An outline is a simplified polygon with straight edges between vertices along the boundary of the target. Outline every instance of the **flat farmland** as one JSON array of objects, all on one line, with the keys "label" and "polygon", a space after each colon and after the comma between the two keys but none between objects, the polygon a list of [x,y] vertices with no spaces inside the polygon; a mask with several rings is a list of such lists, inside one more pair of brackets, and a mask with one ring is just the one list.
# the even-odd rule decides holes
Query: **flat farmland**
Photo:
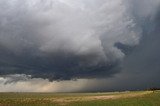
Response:
[{"label": "flat farmland", "polygon": [[97,93],[0,93],[0,106],[160,106],[160,91],[133,91],[131,92],[115,92]]}]

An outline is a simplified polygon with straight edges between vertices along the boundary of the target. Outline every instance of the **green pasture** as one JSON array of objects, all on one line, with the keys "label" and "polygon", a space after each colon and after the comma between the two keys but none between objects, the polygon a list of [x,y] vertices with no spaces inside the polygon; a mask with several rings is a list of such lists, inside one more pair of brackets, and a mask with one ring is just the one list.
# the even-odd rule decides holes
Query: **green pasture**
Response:
[{"label": "green pasture", "polygon": [[160,106],[160,91],[136,91],[134,92],[118,92],[100,93],[0,93],[0,106]]}]

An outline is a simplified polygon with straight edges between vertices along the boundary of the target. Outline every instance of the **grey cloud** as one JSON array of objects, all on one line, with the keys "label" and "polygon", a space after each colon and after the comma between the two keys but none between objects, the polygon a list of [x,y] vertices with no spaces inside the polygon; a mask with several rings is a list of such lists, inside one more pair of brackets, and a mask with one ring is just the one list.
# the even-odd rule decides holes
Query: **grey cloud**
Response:
[{"label": "grey cloud", "polygon": [[75,92],[79,91],[85,87],[88,82],[89,81],[85,79],[81,79],[74,81],[75,80],[63,81],[58,82],[56,81],[50,82],[49,80],[40,78],[32,78],[29,76],[21,74],[18,74],[14,75],[10,75],[4,76],[0,76],[0,88],[1,92]]},{"label": "grey cloud", "polygon": [[23,74],[19,75],[21,74],[15,74],[13,75],[6,75],[0,76],[2,79],[6,79],[7,80],[2,80],[1,83],[6,84],[15,83],[21,81],[26,81],[31,78],[31,76]]},{"label": "grey cloud", "polygon": [[[121,69],[121,63],[123,59],[127,54],[123,51],[123,47],[119,47],[115,44],[119,43],[127,47],[133,47],[138,45],[143,32],[143,26],[145,22],[139,24],[140,17],[146,18],[154,12],[156,15],[156,10],[152,7],[157,7],[158,1],[153,2],[153,6],[149,7],[148,12],[144,13],[143,9],[141,5],[147,6],[149,1],[147,2],[143,0],[138,8],[140,9],[139,13],[135,14],[134,11],[138,11],[134,7],[138,1],[134,1],[120,0],[100,0],[102,1],[95,0],[91,1],[81,0],[73,1],[75,0],[32,0],[28,1],[24,0],[10,0],[12,1],[1,0],[0,3],[0,75],[11,74],[26,74],[35,77],[47,78],[51,80],[62,80],[78,78],[101,78],[114,76],[114,74],[119,73]],[[140,15],[141,13],[145,14]]]},{"label": "grey cloud", "polygon": [[[159,28],[160,26],[159,13],[160,15],[159,11],[158,13],[153,20],[148,19],[148,23],[146,22],[149,26],[144,27],[144,31],[143,36],[141,40],[141,42],[138,47],[136,47],[132,54],[126,57],[124,63],[123,62],[124,69],[129,71],[129,73],[134,75],[138,74],[140,80],[144,80],[144,78],[147,82],[148,80],[148,84],[152,84],[155,86],[159,86],[159,74],[160,66],[159,68],[160,62],[160,55],[159,44],[160,34]],[[146,82],[145,84],[147,85]]]}]

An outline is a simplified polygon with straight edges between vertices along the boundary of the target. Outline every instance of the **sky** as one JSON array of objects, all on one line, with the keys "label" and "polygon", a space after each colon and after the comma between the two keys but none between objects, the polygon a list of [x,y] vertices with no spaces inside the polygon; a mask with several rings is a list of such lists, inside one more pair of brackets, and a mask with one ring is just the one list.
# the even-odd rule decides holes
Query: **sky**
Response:
[{"label": "sky", "polygon": [[153,87],[160,87],[160,40],[160,0],[83,0],[0,0],[0,92],[88,92],[132,90],[136,90],[147,89]]}]

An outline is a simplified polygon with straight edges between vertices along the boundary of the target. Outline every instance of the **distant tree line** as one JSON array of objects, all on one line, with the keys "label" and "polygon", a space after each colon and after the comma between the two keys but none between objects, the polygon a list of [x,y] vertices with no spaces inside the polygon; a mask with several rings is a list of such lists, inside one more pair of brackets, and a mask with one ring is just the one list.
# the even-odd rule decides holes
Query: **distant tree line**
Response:
[{"label": "distant tree line", "polygon": [[160,90],[160,88],[154,87],[148,89],[146,90],[153,91]]}]

